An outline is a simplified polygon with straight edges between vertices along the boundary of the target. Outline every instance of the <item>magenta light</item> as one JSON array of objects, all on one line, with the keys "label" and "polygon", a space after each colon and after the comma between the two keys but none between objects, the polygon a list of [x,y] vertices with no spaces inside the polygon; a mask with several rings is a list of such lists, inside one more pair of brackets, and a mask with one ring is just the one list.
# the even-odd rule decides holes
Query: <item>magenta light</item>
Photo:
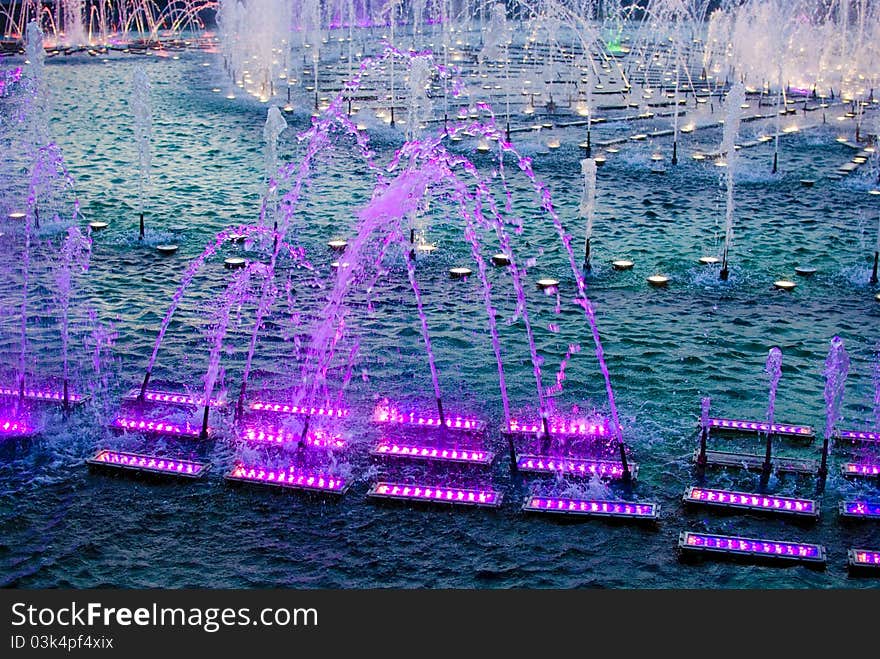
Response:
[{"label": "magenta light", "polygon": [[708,422],[709,429],[713,429],[760,433],[767,433],[768,431],[772,434],[799,437],[814,437],[814,431],[811,427],[788,424],[781,424],[777,423],[769,424],[765,422],[709,417]]},{"label": "magenta light", "polygon": [[529,512],[552,513],[571,515],[656,520],[659,516],[659,505],[654,503],[634,503],[622,501],[617,501],[539,496],[531,496],[526,498],[522,509]]},{"label": "magenta light", "polygon": [[880,432],[863,431],[841,430],[838,435],[842,439],[854,442],[880,442]]},{"label": "magenta light", "polygon": [[[581,420],[549,419],[547,432],[552,436],[563,435],[606,437],[613,435],[606,421],[597,422],[593,421],[589,422]],[[542,422],[529,421],[521,422],[513,419],[508,424],[507,433],[514,434],[534,435],[545,432]]]},{"label": "magenta light", "polygon": [[0,435],[6,435],[10,436],[15,435],[21,435],[30,433],[32,429],[21,421],[13,420],[0,419]]},{"label": "magenta light", "polygon": [[453,448],[406,444],[391,440],[383,440],[372,449],[371,454],[375,456],[464,463],[486,465],[491,464],[494,458],[494,453],[480,449]]},{"label": "magenta light", "polygon": [[191,478],[200,478],[209,469],[207,464],[184,460],[116,451],[104,449],[99,451],[96,455],[87,461],[88,464],[130,470],[151,472]]},{"label": "magenta light", "polygon": [[465,505],[485,507],[499,507],[502,500],[502,493],[488,488],[470,489],[456,487],[380,482],[374,485],[368,493],[369,497],[377,498],[432,502],[455,505]]},{"label": "magenta light", "polygon": [[765,495],[698,487],[689,487],[685,492],[683,499],[685,503],[698,504],[710,506],[777,513],[796,516],[806,516],[818,518],[820,511],[820,506],[818,502],[812,500],[770,495]]},{"label": "magenta light", "polygon": [[243,430],[241,437],[245,440],[251,442],[271,443],[278,444],[302,442],[306,446],[314,448],[341,449],[346,448],[346,441],[340,436],[331,434],[319,429],[309,431],[304,439],[301,434],[271,427],[261,428],[248,427]]},{"label": "magenta light", "polygon": [[237,464],[226,477],[227,480],[278,486],[287,488],[338,494],[343,494],[348,487],[346,482],[343,478],[325,473],[308,470],[293,466],[278,468]]},{"label": "magenta light", "polygon": [[880,465],[874,464],[844,463],[841,467],[842,475],[846,477],[869,477],[880,476]]},{"label": "magenta light", "polygon": [[[31,400],[49,402],[64,402],[64,396],[62,391],[44,390],[39,390],[27,388],[24,391],[24,399]],[[18,388],[0,387],[0,396],[13,397],[18,397],[22,394]],[[86,396],[68,391],[67,399],[69,403],[78,403],[84,401]]]},{"label": "magenta light", "polygon": [[[375,409],[374,420],[378,423],[384,423],[405,425],[430,428],[441,428],[441,420],[439,416],[414,412],[402,412],[396,409],[380,405]],[[475,418],[469,418],[458,416],[444,416],[445,428],[450,429],[478,432],[484,430],[485,422]]]},{"label": "magenta light", "polygon": [[851,567],[862,568],[880,568],[880,551],[867,549],[859,549],[853,548],[848,551],[848,562]]},{"label": "magenta light", "polygon": [[343,408],[329,405],[323,406],[301,406],[284,403],[270,402],[262,402],[258,401],[250,404],[250,409],[254,411],[309,416],[322,416],[342,418],[348,415],[348,410]]},{"label": "magenta light", "polygon": [[[582,477],[591,477],[595,476],[606,479],[619,479],[623,477],[624,472],[622,463],[613,461],[597,459],[586,459],[566,457],[557,457],[534,455],[522,455],[517,458],[517,467],[519,471],[529,473],[554,473]],[[638,463],[628,463],[631,477],[636,479],[638,471]]]},{"label": "magenta light", "polygon": [[680,534],[679,547],[684,552],[699,552],[756,557],[824,564],[826,559],[824,547],[820,545],[783,541],[756,539],[685,531]]},{"label": "magenta light", "polygon": [[[200,406],[204,406],[204,397],[194,396],[185,393],[155,390],[148,390],[144,393],[143,400],[147,402],[168,404],[175,405]],[[140,389],[133,389],[128,392],[125,397],[126,400],[140,400]],[[210,407],[222,407],[227,404],[225,400],[211,398],[209,404]]]},{"label": "magenta light", "polygon": [[[155,421],[122,417],[118,417],[111,423],[111,427],[123,429],[138,432],[167,435],[199,438],[201,433],[201,428],[192,426],[188,423],[181,424],[164,421]],[[212,430],[209,428],[209,435]]]},{"label": "magenta light", "polygon": [[839,513],[841,517],[849,518],[870,519],[880,519],[880,502],[873,502],[858,500],[850,500],[839,502]]}]

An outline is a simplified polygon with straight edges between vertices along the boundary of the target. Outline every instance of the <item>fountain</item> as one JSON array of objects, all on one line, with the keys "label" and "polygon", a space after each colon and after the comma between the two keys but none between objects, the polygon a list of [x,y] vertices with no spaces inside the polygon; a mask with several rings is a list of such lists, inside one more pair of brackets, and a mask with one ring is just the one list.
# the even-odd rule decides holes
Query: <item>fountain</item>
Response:
[{"label": "fountain", "polygon": [[[781,376],[782,358],[782,351],[777,347],[773,347],[769,352],[765,367],[765,371],[769,377],[769,396],[767,412],[767,427],[772,428],[774,424],[776,396],[779,381]],[[763,465],[762,476],[765,480],[769,479],[771,469],[772,445],[772,432],[766,432],[766,448],[764,464]]]},{"label": "fountain", "polygon": [[144,68],[139,67],[134,70],[132,78],[132,85],[130,105],[133,119],[133,132],[138,155],[138,198],[139,230],[138,239],[143,242],[145,234],[144,209],[145,194],[150,182],[151,153],[150,144],[152,133],[152,117],[150,95],[150,81]]},{"label": "fountain", "polygon": [[830,440],[835,431],[835,427],[841,417],[841,408],[850,362],[843,341],[838,335],[832,339],[824,370],[825,382],[824,394],[825,404],[825,427],[823,441],[821,464],[819,468],[819,476],[820,480],[823,484],[828,474],[827,464]]},{"label": "fountain", "polygon": [[728,260],[729,252],[733,239],[734,201],[734,180],[737,157],[735,141],[738,135],[741,115],[741,106],[745,100],[745,87],[739,83],[732,87],[727,96],[727,114],[723,130],[723,138],[721,146],[721,156],[726,159],[726,169],[725,174],[726,192],[725,234],[721,268],[718,277],[725,282],[729,276]]},{"label": "fountain", "polygon": [[587,158],[581,161],[581,169],[584,176],[584,186],[579,208],[580,216],[585,219],[586,229],[584,264],[584,271],[588,272],[592,270],[591,261],[591,242],[595,209],[596,187],[596,164],[594,160]]}]

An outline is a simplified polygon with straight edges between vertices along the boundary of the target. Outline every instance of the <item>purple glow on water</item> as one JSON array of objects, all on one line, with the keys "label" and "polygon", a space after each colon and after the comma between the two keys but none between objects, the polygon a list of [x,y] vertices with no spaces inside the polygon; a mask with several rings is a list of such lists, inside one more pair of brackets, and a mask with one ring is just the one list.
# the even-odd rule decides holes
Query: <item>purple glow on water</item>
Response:
[{"label": "purple glow on water", "polygon": [[0,419],[0,435],[16,435],[31,433],[31,428],[21,421],[15,420]]},{"label": "purple glow on water", "polygon": [[[192,426],[188,423],[181,424],[167,421],[158,421],[139,419],[124,417],[118,417],[111,423],[111,427],[139,432],[181,436],[188,437],[199,437],[201,432],[201,428]],[[209,427],[209,434],[211,430]]]},{"label": "purple glow on water", "polygon": [[176,475],[196,477],[202,475],[205,470],[205,465],[197,462],[109,450],[104,449],[98,452],[89,462],[93,464],[98,464],[116,467]]},{"label": "purple glow on water", "polygon": [[[403,412],[393,407],[378,405],[373,416],[375,422],[383,423],[407,425],[420,427],[437,428],[441,427],[441,420],[438,415],[416,413],[418,412]],[[445,416],[445,428],[459,430],[480,431],[485,427],[485,423],[480,419],[457,416]]]},{"label": "purple glow on water", "polygon": [[635,503],[620,501],[539,496],[531,496],[526,499],[523,509],[529,511],[594,516],[651,519],[657,519],[659,512],[659,505],[652,503]]},{"label": "purple glow on water", "polygon": [[880,567],[880,551],[865,549],[851,549],[849,552],[849,561],[851,565],[862,567]]},{"label": "purple glow on water", "polygon": [[381,482],[374,484],[367,496],[382,498],[432,502],[457,505],[469,505],[495,507],[500,505],[502,497],[501,492],[486,488],[473,489],[445,486],[426,485]]},{"label": "purple glow on water", "polygon": [[242,439],[250,442],[271,443],[277,444],[302,442],[305,446],[315,448],[342,449],[346,447],[346,442],[342,437],[319,429],[310,430],[303,440],[301,433],[293,432],[268,426],[264,428],[246,427],[241,434]]},{"label": "purple glow on water", "polygon": [[5,71],[0,71],[0,98],[6,96],[13,85],[21,80],[23,70],[21,66]]},{"label": "purple glow on water", "polygon": [[[560,435],[567,435],[609,437],[614,436],[607,421],[603,420],[599,421],[572,420],[560,419],[548,419],[548,431],[551,436]],[[523,434],[537,434],[543,432],[543,424],[539,421],[519,421],[512,418],[508,425],[508,432]]]},{"label": "purple glow on water", "polygon": [[[602,478],[619,479],[623,477],[623,463],[608,460],[532,455],[522,455],[517,457],[517,467],[519,471],[537,473],[560,473],[566,475],[585,477],[595,476]],[[630,462],[628,465],[633,479],[638,475],[638,464]]]},{"label": "purple glow on water", "polygon": [[286,414],[310,416],[321,416],[341,418],[347,416],[349,412],[347,409],[331,405],[319,406],[303,406],[284,403],[256,401],[250,404],[250,409],[259,412],[264,412]]},{"label": "purple glow on water", "polygon": [[773,423],[771,424],[764,422],[709,417],[708,422],[710,428],[715,428],[725,430],[736,430],[746,432],[767,433],[769,430],[772,434],[810,437],[814,435],[813,429],[809,426],[803,426],[788,424]]},{"label": "purple glow on water", "polygon": [[880,502],[874,502],[854,500],[840,502],[839,511],[841,516],[874,519],[880,519]]},{"label": "purple glow on water", "polygon": [[374,455],[384,457],[393,457],[465,463],[487,465],[491,463],[494,457],[494,453],[480,449],[455,448],[408,444],[391,440],[383,440],[370,451]]},{"label": "purple glow on water", "polygon": [[[25,388],[24,393],[24,398],[29,400],[59,402],[63,402],[64,398],[62,391],[46,390],[41,390]],[[0,396],[17,397],[21,394],[19,388],[0,387]],[[82,402],[85,398],[83,395],[68,391],[68,401],[72,403]]]},{"label": "purple glow on water", "polygon": [[838,432],[841,439],[857,442],[880,442],[880,432],[864,431],[842,430]]},{"label": "purple glow on water", "polygon": [[689,532],[685,531],[680,535],[679,546],[684,549],[701,550],[712,552],[758,556],[773,557],[821,562],[825,562],[825,550],[823,546],[812,544],[783,541],[767,540]]},{"label": "purple glow on water", "polygon": [[818,504],[812,500],[770,495],[765,495],[696,487],[688,487],[683,498],[686,502],[699,503],[711,505],[769,511],[799,515],[818,516],[819,508]]},{"label": "purple glow on water", "polygon": [[237,464],[226,478],[230,480],[234,480],[272,485],[296,489],[342,493],[347,487],[345,480],[337,476],[293,466],[278,468]]},{"label": "purple glow on water", "polygon": [[[147,390],[144,394],[144,400],[149,402],[197,406],[204,406],[204,396],[193,396],[185,393],[155,390]],[[224,400],[212,398],[209,403],[210,407],[223,407],[228,403]],[[126,399],[131,400],[137,400],[140,396],[140,390],[134,389],[126,394]]]},{"label": "purple glow on water", "polygon": [[845,463],[841,467],[841,471],[844,476],[858,476],[867,477],[880,475],[880,464],[871,464]]}]

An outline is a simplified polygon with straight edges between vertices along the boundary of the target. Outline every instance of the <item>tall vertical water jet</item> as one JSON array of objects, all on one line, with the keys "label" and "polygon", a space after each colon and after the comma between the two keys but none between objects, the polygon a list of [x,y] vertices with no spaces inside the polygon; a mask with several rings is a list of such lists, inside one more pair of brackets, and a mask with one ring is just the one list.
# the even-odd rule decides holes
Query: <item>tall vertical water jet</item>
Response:
[{"label": "tall vertical water jet", "polygon": [[25,49],[27,64],[25,71],[25,76],[31,88],[31,94],[28,101],[26,134],[28,157],[34,161],[37,157],[38,150],[50,141],[49,120],[49,94],[48,85],[46,80],[44,38],[43,33],[35,20],[27,24]]},{"label": "tall vertical water jet", "polygon": [[821,464],[819,470],[819,477],[823,483],[828,474],[827,463],[830,441],[836,425],[840,418],[846,380],[849,370],[850,361],[844,345],[844,341],[837,335],[831,341],[830,349],[824,367],[825,385],[824,389],[825,411],[825,425]]},{"label": "tall vertical water jet", "polygon": [[274,177],[278,168],[278,139],[288,125],[277,106],[271,106],[267,112],[267,118],[263,130],[264,148],[265,172],[267,181],[271,181]]},{"label": "tall vertical water jet", "polygon": [[782,360],[783,356],[781,350],[777,346],[770,349],[765,366],[765,371],[769,377],[769,395],[767,413],[767,419],[768,431],[766,434],[766,447],[765,460],[763,466],[763,478],[766,480],[769,476],[771,468],[772,454],[772,433],[769,429],[773,425],[775,414],[775,404],[778,385],[781,375]]},{"label": "tall vertical water jet", "polygon": [[591,272],[591,241],[595,211],[597,165],[595,161],[591,158],[586,158],[581,161],[582,174],[584,175],[584,184],[579,209],[580,215],[585,221],[585,239],[584,272]]},{"label": "tall vertical water jet", "polygon": [[877,284],[880,279],[878,279],[878,268],[880,268],[880,214],[878,214],[878,221],[877,234],[874,255],[872,273],[870,280],[870,283]]},{"label": "tall vertical water jet", "polygon": [[736,83],[730,90],[727,96],[727,113],[723,130],[723,137],[721,147],[721,156],[726,159],[726,191],[725,238],[722,259],[722,265],[719,276],[721,280],[726,281],[729,276],[728,259],[733,237],[734,203],[734,177],[737,158],[737,152],[735,148],[735,142],[738,135],[742,109],[742,105],[745,101],[745,89],[742,83]]},{"label": "tall vertical water jet", "polygon": [[139,224],[139,240],[143,240],[145,235],[144,206],[146,191],[150,182],[151,154],[150,145],[152,130],[152,120],[150,94],[150,82],[144,67],[136,67],[132,77],[132,86],[130,104],[133,120],[133,128],[135,143],[138,154],[138,202]]},{"label": "tall vertical water jet", "polygon": [[74,273],[78,270],[84,271],[88,270],[91,245],[91,239],[85,235],[76,227],[70,227],[59,251],[59,260],[55,269],[55,281],[57,288],[56,298],[60,316],[63,371],[62,392],[62,404],[66,410],[69,406],[69,345],[70,341],[69,328],[70,304],[74,281]]},{"label": "tall vertical water jet", "polygon": [[700,444],[698,457],[696,462],[697,466],[701,473],[705,468],[707,464],[707,447],[709,428],[709,417],[711,402],[711,397],[705,397],[701,399],[701,419]]},{"label": "tall vertical water jet", "polygon": [[429,121],[432,107],[427,92],[433,73],[433,65],[430,58],[425,56],[416,56],[411,58],[409,72],[409,106],[405,132],[407,140],[413,140],[417,138],[424,122]]}]

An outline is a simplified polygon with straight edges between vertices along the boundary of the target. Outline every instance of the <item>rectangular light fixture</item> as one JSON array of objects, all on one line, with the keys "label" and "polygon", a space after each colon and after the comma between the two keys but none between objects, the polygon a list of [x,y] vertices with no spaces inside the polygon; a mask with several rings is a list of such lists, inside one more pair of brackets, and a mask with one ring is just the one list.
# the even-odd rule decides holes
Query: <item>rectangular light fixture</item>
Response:
[{"label": "rectangular light fixture", "polygon": [[851,569],[859,569],[880,570],[880,551],[876,550],[853,548],[848,550],[848,564]]},{"label": "rectangular light fixture", "polygon": [[615,518],[645,520],[657,520],[659,516],[659,505],[655,503],[636,503],[620,501],[543,496],[536,495],[527,497],[523,506],[524,511],[543,513],[561,514],[575,516]]},{"label": "rectangular light fixture", "polygon": [[815,433],[812,427],[799,425],[778,423],[768,424],[767,422],[733,419],[708,417],[708,428],[712,430],[753,433],[768,433],[779,436],[785,436],[805,438],[813,438]]},{"label": "rectangular light fixture", "polygon": [[490,488],[481,488],[473,489],[448,486],[378,482],[372,486],[368,493],[369,497],[375,498],[417,501],[455,505],[460,505],[484,507],[497,507],[501,505],[502,493]]},{"label": "rectangular light fixture", "polygon": [[683,498],[685,503],[733,509],[764,512],[787,515],[809,517],[817,519],[820,513],[820,504],[814,500],[772,495],[767,495],[691,486],[685,492]]},{"label": "rectangular light fixture", "polygon": [[285,403],[261,401],[250,402],[249,409],[256,412],[285,414],[305,416],[318,416],[340,418],[347,416],[349,411],[342,407],[331,405],[316,406],[298,405]]},{"label": "rectangular light fixture", "polygon": [[234,481],[274,486],[285,488],[342,495],[348,486],[344,479],[337,476],[293,466],[283,467],[254,466],[242,464],[237,464],[225,478],[230,481]]},{"label": "rectangular light fixture", "polygon": [[824,565],[826,560],[825,548],[821,545],[784,541],[758,539],[685,531],[680,534],[679,543],[680,550],[685,553],[700,553],[770,559],[819,565]]},{"label": "rectangular light fixture", "polygon": [[[199,438],[201,433],[201,428],[191,426],[188,422],[183,424],[165,421],[158,421],[132,418],[128,417],[117,417],[111,424],[112,428],[144,433],[150,434],[176,436],[192,438]],[[210,435],[212,429],[208,428],[208,434]]]},{"label": "rectangular light fixture", "polygon": [[90,465],[123,470],[153,473],[193,479],[201,478],[209,470],[209,464],[167,457],[147,455],[103,449],[85,462]]},{"label": "rectangular light fixture", "polygon": [[371,455],[378,457],[386,457],[419,460],[461,463],[466,464],[487,465],[491,464],[495,456],[493,452],[480,449],[473,449],[457,447],[441,447],[426,445],[411,444],[388,439],[380,441],[371,451]]},{"label": "rectangular light fixture", "polygon": [[[381,405],[376,408],[373,418],[375,422],[418,427],[423,428],[442,428],[440,416],[432,413],[403,412],[395,408]],[[485,427],[485,422],[479,419],[452,415],[444,415],[445,426],[446,430],[457,430],[473,432],[482,432]]]},{"label": "rectangular light fixture", "polygon": [[880,442],[880,432],[866,431],[840,430],[838,433],[839,439],[846,440],[853,442]]},{"label": "rectangular light fixture", "polygon": [[[59,390],[41,389],[25,388],[24,393],[24,400],[43,402],[62,403],[64,399],[63,391]],[[68,391],[68,404],[74,405],[84,402],[89,396]],[[18,388],[0,387],[0,396],[7,397],[19,397],[21,393]]]},{"label": "rectangular light fixture", "polygon": [[[707,464],[716,467],[742,468],[753,471],[759,471],[763,469],[764,461],[764,455],[759,455],[709,450],[706,453]],[[808,475],[816,475],[818,471],[818,464],[815,460],[777,456],[773,456],[771,465],[773,470],[779,473],[792,473]],[[700,450],[696,449],[694,453],[694,462],[698,461]]]},{"label": "rectangular light fixture", "polygon": [[[151,403],[203,407],[204,405],[204,397],[200,396],[194,396],[186,393],[156,390],[147,389],[144,393],[143,401]],[[124,397],[125,400],[133,401],[140,400],[140,389],[131,389]],[[211,408],[224,407],[227,405],[227,401],[215,398],[211,398],[209,404]]]},{"label": "rectangular light fixture", "polygon": [[[603,420],[596,421],[574,420],[569,420],[561,419],[548,419],[548,425],[547,430],[550,436],[585,436],[601,438],[613,436],[612,432],[607,421]],[[543,422],[537,421],[519,421],[515,419],[511,419],[506,429],[506,434],[511,434],[533,436],[544,432]]]},{"label": "rectangular light fixture", "polygon": [[880,502],[874,502],[862,500],[844,500],[839,503],[839,513],[841,517],[855,519],[867,519],[880,520]]},{"label": "rectangular light fixture", "polygon": [[[594,476],[604,479],[619,479],[623,477],[623,464],[612,460],[532,455],[525,454],[517,457],[517,469],[523,473],[558,474],[589,478]],[[638,463],[628,462],[631,476],[634,480],[638,473]]]},{"label": "rectangular light fixture", "polygon": [[275,444],[296,443],[302,442],[304,446],[312,448],[323,448],[337,450],[346,448],[346,442],[341,436],[330,433],[320,429],[309,430],[303,439],[302,434],[268,426],[264,428],[248,426],[241,432],[241,439],[250,442]]},{"label": "rectangular light fixture", "polygon": [[841,472],[844,477],[867,478],[880,476],[880,464],[864,463],[845,463],[841,465]]}]

